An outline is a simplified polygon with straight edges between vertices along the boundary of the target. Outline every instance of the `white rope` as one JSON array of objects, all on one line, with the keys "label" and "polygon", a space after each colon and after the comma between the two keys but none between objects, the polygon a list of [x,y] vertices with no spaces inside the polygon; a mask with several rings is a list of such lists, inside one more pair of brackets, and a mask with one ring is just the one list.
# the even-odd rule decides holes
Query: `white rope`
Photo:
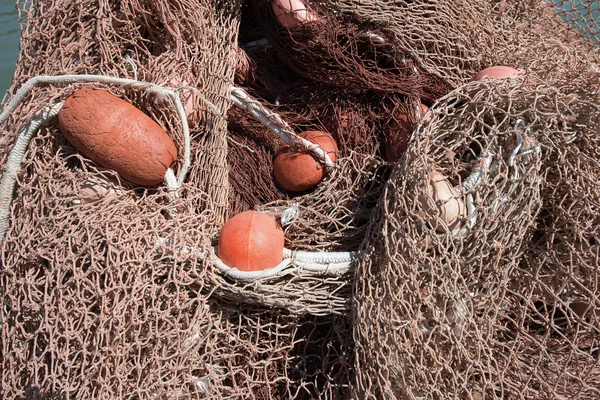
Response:
[{"label": "white rope", "polygon": [[138,68],[136,63],[135,63],[130,55],[126,55],[126,56],[124,59],[125,62],[129,64],[132,68],[132,69],[134,76],[134,80],[138,81]]},{"label": "white rope", "polygon": [[[452,233],[452,237],[463,237],[477,224],[477,208],[475,204],[474,195],[478,187],[482,184],[496,164],[494,157],[494,153],[488,149],[483,157],[478,160],[478,165],[463,182],[462,187],[458,186],[453,189],[466,195],[467,216],[468,214],[467,222],[464,227],[455,229]],[[517,129],[522,120],[518,119],[514,126],[516,141],[516,145],[507,160],[507,165],[514,169],[513,174],[513,181],[519,181],[519,175],[515,160],[519,157],[534,153],[538,154],[542,151],[532,138],[520,134]],[[500,198],[495,198],[491,205],[492,213],[495,213],[500,205],[509,201],[508,197],[505,195]],[[529,128],[525,131],[529,132]]]},{"label": "white rope", "polygon": [[174,91],[169,91],[169,94],[174,101],[178,115],[181,121],[182,126],[182,130],[184,133],[184,152],[183,159],[184,161],[180,169],[179,175],[177,179],[177,186],[179,187],[183,185],[187,171],[190,165],[191,145],[188,122],[186,113],[178,93]]},{"label": "white rope", "polygon": [[475,167],[470,175],[463,181],[462,188],[459,186],[455,187],[454,190],[466,196],[467,216],[467,223],[463,227],[455,229],[450,233],[454,237],[463,237],[476,225],[477,219],[477,208],[475,207],[473,193],[486,177],[494,160],[493,153],[491,150],[487,150],[484,156],[478,160],[476,169]]},{"label": "white rope", "polygon": [[235,268],[231,268],[222,262],[219,257],[215,254],[213,258],[213,265],[227,276],[239,280],[251,280],[268,278],[276,276],[285,270],[291,268],[291,259],[285,259],[275,267],[268,269],[256,271],[241,271]]},{"label": "white rope", "polygon": [[168,168],[165,174],[164,181],[166,187],[172,191],[173,196],[177,198],[178,197],[177,193],[177,189],[181,186],[178,183],[177,179],[172,169]]},{"label": "white rope", "polygon": [[315,154],[320,162],[329,168],[333,168],[334,164],[328,154],[321,147],[314,143],[295,134],[286,122],[277,114],[268,110],[257,101],[255,100],[242,89],[236,87],[232,87],[230,93],[230,99],[236,106],[249,113],[260,121],[264,125],[275,133],[294,149],[296,149],[298,143]]},{"label": "white rope", "polygon": [[[190,164],[190,137],[186,114],[177,91],[157,85],[152,83],[139,81],[131,79],[97,75],[63,75],[59,76],[37,76],[24,83],[0,115],[0,124],[4,122],[15,109],[21,104],[34,88],[41,84],[66,84],[86,82],[89,83],[98,83],[120,85],[131,87],[132,89],[148,91],[159,96],[165,96],[173,100],[174,106],[181,121],[184,140],[184,150],[183,163],[179,172],[178,181],[180,186],[183,182]],[[212,103],[208,102],[207,105],[215,107]]]},{"label": "white rope", "polygon": [[517,162],[516,164],[516,159],[534,153],[539,154],[541,150],[540,146],[536,144],[535,140],[530,135],[531,127],[526,128],[524,136],[517,131],[518,126],[522,121],[520,118],[515,124],[514,128],[516,140],[516,146],[507,161],[509,167],[513,168],[513,181],[517,182],[520,178]]},{"label": "white rope", "polygon": [[283,254],[284,258],[289,258],[307,263],[327,265],[333,263],[350,263],[356,261],[361,253],[357,252],[317,252],[297,251],[286,249],[284,248]]},{"label": "white rope", "polygon": [[300,213],[299,204],[297,201],[295,204],[290,207],[285,208],[282,213],[281,216],[281,225],[285,228],[290,226],[300,217]]},{"label": "white rope", "polygon": [[301,215],[299,204],[296,200],[292,205],[278,206],[257,206],[256,210],[265,214],[273,216],[276,219],[281,219],[281,226],[285,229],[289,228]]},{"label": "white rope", "polygon": [[[258,271],[241,271],[238,269],[227,266],[218,256],[216,247],[211,247],[205,250],[185,245],[180,253],[187,255],[192,254],[202,259],[208,256],[212,257],[214,267],[229,277],[239,280],[251,280],[269,278],[273,277],[285,271],[292,272],[296,270],[304,270],[326,274],[333,273],[337,275],[351,270],[358,259],[361,253],[357,252],[317,252],[295,251],[283,248],[283,260],[276,267]],[[168,248],[172,249],[176,246],[173,240],[159,237],[156,242],[157,247]]]},{"label": "white rope", "polygon": [[326,274],[331,272],[344,273],[350,270],[353,265],[352,263],[348,262],[335,263],[321,264],[308,263],[296,260],[292,263],[297,266],[299,269]]},{"label": "white rope", "polygon": [[[63,104],[59,103],[51,107],[48,107],[35,115],[32,119],[30,124],[23,127],[18,133],[13,147],[6,161],[4,173],[0,179],[0,244],[2,243],[9,225],[10,210],[12,202],[14,188],[16,183],[17,174],[22,164],[22,160],[30,140],[40,127],[44,125],[57,116]],[[4,118],[4,112],[0,119]]]},{"label": "white rope", "polygon": [[491,150],[487,150],[484,156],[478,160],[476,169],[475,167],[470,175],[463,181],[462,188],[458,186],[453,189],[464,194],[474,191],[484,180],[488,173],[494,159],[494,154]]}]

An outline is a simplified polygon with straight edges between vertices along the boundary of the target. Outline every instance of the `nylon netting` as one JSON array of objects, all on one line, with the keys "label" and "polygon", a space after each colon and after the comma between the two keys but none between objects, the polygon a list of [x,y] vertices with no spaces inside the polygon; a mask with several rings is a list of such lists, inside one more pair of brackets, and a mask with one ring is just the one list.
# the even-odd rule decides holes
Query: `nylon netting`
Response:
[{"label": "nylon netting", "polygon": [[[25,155],[12,206],[11,225],[2,247],[2,395],[7,398],[38,397],[115,398],[271,398],[328,396],[337,399],[352,365],[348,344],[340,339],[348,335],[349,322],[330,317],[299,316],[264,308],[260,304],[274,305],[243,284],[227,279],[185,245],[201,249],[211,245],[230,211],[227,154],[227,114],[237,59],[236,39],[240,12],[238,3],[172,1],[80,2],[26,2],[18,5],[24,18],[20,57],[12,93],[26,80],[37,75],[99,74],[175,86],[185,84],[198,87],[203,96],[219,109],[218,113],[196,98],[191,121],[191,167],[178,199],[172,199],[167,189],[143,190],[119,179],[117,173],[99,167],[72,148],[54,125],[41,130],[32,140]],[[64,99],[80,85],[61,87],[45,85],[34,90],[2,130],[3,164],[18,130],[41,108]],[[179,121],[171,108],[151,95],[113,86],[97,85],[133,102],[166,128],[181,150],[183,139]],[[347,308],[348,297],[331,301],[341,309]],[[264,291],[276,299],[280,293],[269,287]],[[290,300],[291,310],[308,308]],[[161,238],[173,243],[172,247],[159,246]],[[292,288],[309,286],[304,281]]]},{"label": "nylon netting", "polygon": [[[472,83],[458,88],[434,104],[430,119],[421,126],[405,156],[395,168],[378,206],[378,222],[371,231],[369,254],[358,266],[354,295],[357,386],[360,398],[597,398],[600,379],[597,345],[600,331],[598,316],[598,187],[598,93],[597,48],[574,34],[547,8],[536,5],[537,16],[524,11],[533,4],[502,2],[491,18],[515,29],[502,37],[516,40],[491,57],[491,65],[505,64],[525,69],[528,76],[519,82]],[[463,236],[437,232],[426,217],[427,209],[422,200],[431,171],[441,172],[459,189],[457,198],[468,203],[471,194],[473,210],[466,215],[461,226],[468,228]],[[483,164],[485,173],[475,189],[469,179]],[[485,165],[486,155],[491,155],[491,164]]]},{"label": "nylon netting", "polygon": [[[172,86],[196,86],[205,100],[182,89],[181,95],[195,105],[190,117],[191,167],[176,199],[167,188],[140,189],[120,179],[115,172],[98,167],[71,147],[54,124],[39,131],[30,142],[19,175],[1,261],[2,397],[149,398],[569,398],[596,399],[600,393],[598,268],[599,264],[599,67],[597,2],[485,1],[306,1],[316,19],[291,31],[277,23],[271,1],[161,0],[19,2],[22,24],[21,54],[10,95],[35,75],[100,74]],[[285,232],[287,249],[313,251],[362,251],[353,267],[327,273],[290,268],[269,278],[241,282],[221,272],[206,255],[227,217],[251,208],[278,216],[291,206],[300,212]],[[234,83],[288,123],[295,131],[324,130],[333,135],[341,154],[316,190],[298,194],[286,193],[272,180],[272,159],[285,142],[243,110],[228,106]],[[2,128],[0,160],[3,166],[18,129],[43,107],[62,100],[83,84],[37,87]],[[177,116],[168,103],[151,94],[117,86],[94,84],[136,104],[167,130],[180,150],[185,139]],[[457,223],[447,224],[431,218],[442,205],[427,190],[441,173],[453,195],[446,202],[464,207]],[[478,70],[495,65],[509,65],[523,70],[522,80],[468,83]],[[398,163],[386,161],[385,145],[398,138],[397,125],[418,125]],[[424,118],[420,102],[431,108]]]}]

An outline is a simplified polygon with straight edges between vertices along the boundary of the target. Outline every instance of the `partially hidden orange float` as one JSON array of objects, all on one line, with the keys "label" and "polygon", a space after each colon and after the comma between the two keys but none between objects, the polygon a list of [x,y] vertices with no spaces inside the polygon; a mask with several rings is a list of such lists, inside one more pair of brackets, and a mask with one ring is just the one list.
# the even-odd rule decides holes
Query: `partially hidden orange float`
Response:
[{"label": "partially hidden orange float", "polygon": [[475,81],[481,81],[485,79],[498,79],[517,78],[521,76],[521,72],[514,68],[507,66],[494,66],[485,69],[481,71],[474,76],[472,80]]},{"label": "partially hidden orange float", "polygon": [[[386,138],[385,147],[385,157],[388,162],[397,162],[401,156],[407,149],[409,140],[416,126],[416,124],[409,122],[409,116],[405,114],[397,116],[390,126],[390,132]],[[428,111],[428,107],[421,103],[421,118]]]},{"label": "partially hidden orange float", "polygon": [[[284,146],[279,150],[274,159],[273,168],[274,178],[278,185],[286,191],[295,192],[302,192],[313,188],[321,182],[325,176],[325,172],[321,164],[313,153],[306,151],[293,151],[290,146]],[[320,146],[328,155],[333,162],[336,160],[338,151],[337,144],[331,135],[322,131],[307,131],[298,135]]]},{"label": "partially hidden orange float", "polygon": [[297,30],[304,24],[319,20],[319,16],[314,13],[300,0],[272,0],[271,4],[273,12],[279,23],[281,25],[291,31]]}]

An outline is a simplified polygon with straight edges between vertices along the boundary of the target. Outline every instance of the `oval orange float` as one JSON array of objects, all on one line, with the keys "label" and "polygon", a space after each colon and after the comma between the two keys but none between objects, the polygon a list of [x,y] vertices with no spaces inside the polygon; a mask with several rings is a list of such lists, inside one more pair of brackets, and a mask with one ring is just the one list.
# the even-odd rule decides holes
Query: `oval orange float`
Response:
[{"label": "oval orange float", "polygon": [[162,182],[166,172],[177,158],[177,150],[171,138],[156,122],[131,104],[103,90],[85,88],[75,92],[65,101],[58,117],[59,128],[70,143],[79,151],[101,166],[115,170],[124,179],[140,185],[153,186]]}]

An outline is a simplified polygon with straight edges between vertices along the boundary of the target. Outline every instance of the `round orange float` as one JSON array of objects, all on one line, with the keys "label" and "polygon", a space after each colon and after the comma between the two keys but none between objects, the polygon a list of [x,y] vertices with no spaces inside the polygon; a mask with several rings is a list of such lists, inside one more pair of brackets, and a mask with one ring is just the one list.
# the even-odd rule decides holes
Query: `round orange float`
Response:
[{"label": "round orange float", "polygon": [[[278,152],[275,157],[273,165],[274,178],[281,188],[287,191],[294,192],[302,192],[314,188],[325,176],[325,172],[322,165],[318,162],[315,155],[306,151],[294,151],[288,146],[284,146]],[[336,160],[338,149],[336,142],[328,133],[321,131],[307,131],[298,135],[318,145],[326,152],[333,162]]]},{"label": "round orange float", "polygon": [[218,244],[218,256],[227,266],[243,271],[256,271],[273,268],[283,261],[284,236],[283,230],[273,217],[256,211],[246,211],[235,216],[225,223],[221,231]]}]

